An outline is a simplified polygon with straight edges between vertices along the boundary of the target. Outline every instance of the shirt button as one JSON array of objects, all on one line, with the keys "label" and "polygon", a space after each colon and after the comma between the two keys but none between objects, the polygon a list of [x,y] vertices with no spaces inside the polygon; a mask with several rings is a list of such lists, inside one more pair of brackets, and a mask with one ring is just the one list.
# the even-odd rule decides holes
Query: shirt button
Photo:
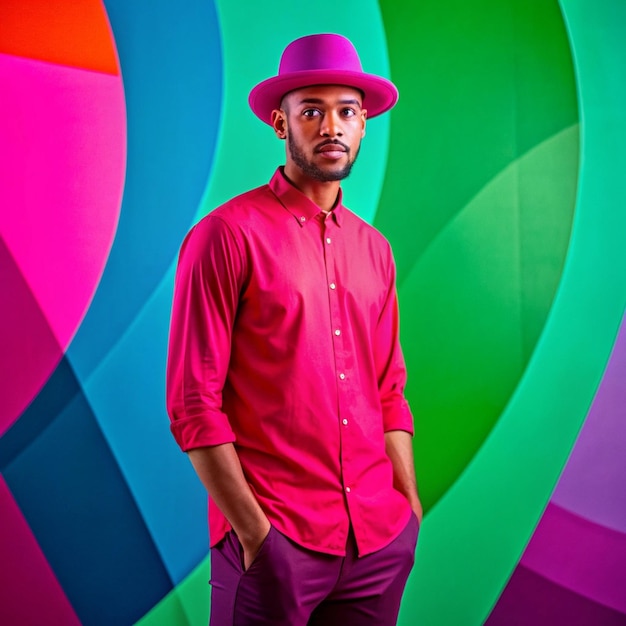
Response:
[{"label": "shirt button", "polygon": [[301,216],[300,219],[301,222],[305,222],[306,221],[306,217],[305,216]]},{"label": "shirt button", "polygon": [[335,335],[337,336],[341,335],[341,330],[337,329],[334,332]]},{"label": "shirt button", "polygon": [[345,489],[346,493],[350,493],[351,492],[351,488],[350,487],[346,487]]},{"label": "shirt button", "polygon": [[329,244],[331,243],[331,238],[329,237],[326,238],[326,243]]},{"label": "shirt button", "polygon": [[343,380],[347,377],[345,375],[344,373],[340,373],[339,376],[340,379]]},{"label": "shirt button", "polygon": [[347,425],[348,424],[348,420],[344,418],[342,421],[342,423],[343,425]]},{"label": "shirt button", "polygon": [[336,285],[334,282],[329,284],[330,288],[330,289],[334,290],[336,289]]}]

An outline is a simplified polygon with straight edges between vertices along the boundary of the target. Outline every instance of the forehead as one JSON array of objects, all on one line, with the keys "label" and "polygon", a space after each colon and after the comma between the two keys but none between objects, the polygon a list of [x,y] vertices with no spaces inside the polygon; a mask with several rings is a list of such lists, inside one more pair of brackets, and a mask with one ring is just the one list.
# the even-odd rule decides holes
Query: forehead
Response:
[{"label": "forehead", "polygon": [[290,105],[294,106],[300,103],[315,101],[331,104],[346,102],[356,102],[361,106],[364,94],[359,90],[348,86],[340,85],[314,85],[298,89],[290,92],[283,97],[288,101]]}]

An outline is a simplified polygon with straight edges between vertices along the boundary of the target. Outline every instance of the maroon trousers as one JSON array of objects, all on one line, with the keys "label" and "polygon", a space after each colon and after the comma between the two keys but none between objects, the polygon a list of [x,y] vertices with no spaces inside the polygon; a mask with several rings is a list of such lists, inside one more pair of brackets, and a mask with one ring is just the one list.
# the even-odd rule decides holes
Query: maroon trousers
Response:
[{"label": "maroon trousers", "polygon": [[235,534],[231,531],[211,552],[211,611],[210,626],[392,626],[396,625],[402,594],[413,563],[419,525],[416,516],[412,516],[402,533],[386,547],[372,554],[358,558],[354,538],[350,534],[346,557],[328,555],[302,548],[272,527],[257,556],[249,568],[244,572],[242,564],[242,549]]}]

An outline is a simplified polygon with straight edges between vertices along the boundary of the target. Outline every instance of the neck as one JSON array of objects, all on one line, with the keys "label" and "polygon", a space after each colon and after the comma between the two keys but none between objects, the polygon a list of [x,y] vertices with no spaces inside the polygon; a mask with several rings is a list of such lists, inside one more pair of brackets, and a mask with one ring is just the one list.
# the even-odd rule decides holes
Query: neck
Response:
[{"label": "neck", "polygon": [[284,174],[290,182],[319,207],[323,211],[327,212],[333,209],[337,200],[340,187],[340,181],[333,181],[323,182],[309,178],[296,168],[290,168],[288,163],[284,169]]}]

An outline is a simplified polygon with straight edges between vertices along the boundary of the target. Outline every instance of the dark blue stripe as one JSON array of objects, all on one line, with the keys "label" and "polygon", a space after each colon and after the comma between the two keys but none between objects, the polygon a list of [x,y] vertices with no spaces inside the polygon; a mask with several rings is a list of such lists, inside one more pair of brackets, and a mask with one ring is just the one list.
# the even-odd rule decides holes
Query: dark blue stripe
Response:
[{"label": "dark blue stripe", "polygon": [[35,440],[44,429],[50,425],[56,417],[81,391],[77,380],[66,358],[63,358],[51,376],[35,399],[20,417],[0,439],[0,471],[4,471],[7,466]]},{"label": "dark blue stripe", "polygon": [[[148,612],[173,586],[126,483],[83,395],[79,392],[62,412],[51,419],[47,428],[3,470],[5,479],[61,585],[83,624],[91,625],[131,624]],[[146,466],[154,462],[137,441],[138,454],[146,454]]]}]

